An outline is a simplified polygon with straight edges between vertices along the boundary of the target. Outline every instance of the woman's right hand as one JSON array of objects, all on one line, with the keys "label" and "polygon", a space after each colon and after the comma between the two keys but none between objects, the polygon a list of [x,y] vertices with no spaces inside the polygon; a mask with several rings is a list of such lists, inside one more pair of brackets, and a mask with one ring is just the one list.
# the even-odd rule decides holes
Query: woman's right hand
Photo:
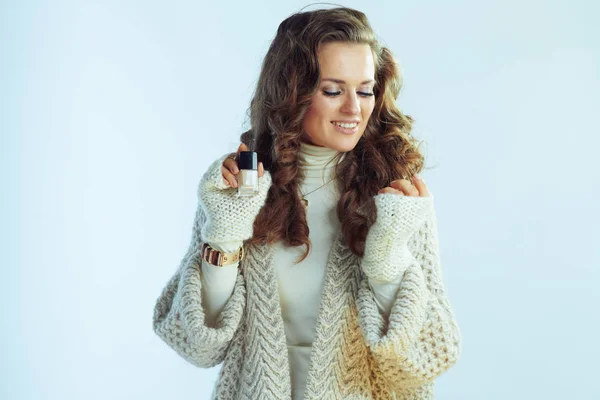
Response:
[{"label": "woman's right hand", "polygon": [[[258,173],[259,178],[258,182],[259,192],[250,196],[237,196],[237,181],[236,176],[240,174],[236,159],[228,158],[231,154],[229,153],[222,156],[211,164],[201,180],[198,190],[199,203],[207,217],[201,231],[203,242],[214,243],[229,241],[244,241],[252,237],[254,220],[263,206],[272,182],[270,173],[264,170],[263,164],[259,162]],[[247,150],[246,144],[240,144],[238,152]]]},{"label": "woman's right hand", "polygon": [[[239,167],[236,160],[230,158],[226,158],[223,163],[221,167],[221,171],[223,176],[224,181],[230,186],[236,188],[238,187],[238,183],[236,177],[239,173]],[[264,173],[264,168],[262,162],[258,162],[258,178],[262,177]],[[238,148],[237,152],[238,156],[241,151],[248,151],[248,148],[243,142]]]}]

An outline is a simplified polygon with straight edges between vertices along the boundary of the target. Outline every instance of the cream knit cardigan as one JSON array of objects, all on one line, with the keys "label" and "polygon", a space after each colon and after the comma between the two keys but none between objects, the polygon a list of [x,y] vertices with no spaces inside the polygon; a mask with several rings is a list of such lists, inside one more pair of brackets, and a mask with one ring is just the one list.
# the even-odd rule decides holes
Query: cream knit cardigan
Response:
[{"label": "cream knit cardigan", "polygon": [[[330,250],[305,391],[305,400],[345,399],[434,399],[434,380],[457,362],[461,352],[461,334],[445,292],[440,264],[437,226],[432,197],[415,197],[384,193],[376,196],[379,216],[382,211],[397,219],[398,224],[386,224],[390,237],[398,237],[393,230],[399,225],[417,227],[401,246],[393,249],[397,265],[382,265],[382,270],[402,270],[403,277],[388,320],[380,314],[362,266],[362,259],[348,249],[340,231]],[[158,336],[181,356],[195,366],[207,368],[223,363],[212,395],[212,399],[260,399],[291,400],[291,388],[288,356],[271,245],[246,246],[246,257],[240,262],[235,287],[230,299],[217,319],[215,329],[206,325],[202,302],[200,246],[202,242],[201,229],[207,218],[200,205],[196,212],[191,243],[176,272],[169,281],[156,302],[153,319],[153,329]],[[368,239],[365,245],[365,255],[369,254]]]}]

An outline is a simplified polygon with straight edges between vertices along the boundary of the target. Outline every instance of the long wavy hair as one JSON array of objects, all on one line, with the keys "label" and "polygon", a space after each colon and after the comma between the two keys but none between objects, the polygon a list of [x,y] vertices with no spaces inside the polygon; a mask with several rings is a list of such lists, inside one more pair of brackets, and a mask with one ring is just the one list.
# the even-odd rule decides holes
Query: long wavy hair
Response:
[{"label": "long wavy hair", "polygon": [[320,45],[331,41],[368,44],[373,52],[375,64],[375,106],[364,133],[353,150],[335,156],[335,181],[341,194],[337,206],[337,216],[340,221],[345,243],[354,254],[363,257],[365,240],[369,229],[376,219],[376,209],[373,195],[396,179],[409,179],[423,168],[424,158],[418,150],[419,143],[410,135],[413,119],[400,111],[395,102],[402,84],[401,74],[390,50],[380,44],[364,13],[350,8],[340,7],[295,13],[281,23],[265,57],[255,91],[249,107],[250,129],[242,134],[240,139],[252,151],[256,151],[265,169],[272,175],[272,184],[264,206],[256,217],[253,228],[253,237],[246,241],[247,245],[273,243],[281,239],[286,246],[307,246],[298,263],[305,259],[310,251],[309,228],[298,188],[304,178],[302,168],[306,163],[299,150],[303,133],[302,122],[311,104],[311,98],[318,90],[320,73],[317,55]]}]

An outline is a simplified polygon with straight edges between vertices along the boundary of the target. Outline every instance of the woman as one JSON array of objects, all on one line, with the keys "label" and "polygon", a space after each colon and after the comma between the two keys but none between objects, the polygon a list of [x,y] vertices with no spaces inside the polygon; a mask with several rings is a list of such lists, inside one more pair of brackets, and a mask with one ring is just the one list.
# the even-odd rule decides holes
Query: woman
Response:
[{"label": "woman", "polygon": [[[236,196],[239,172],[235,154],[225,154],[212,163],[198,186],[199,201],[191,244],[179,267],[157,301],[154,314],[154,332],[193,365],[206,368],[223,363],[212,398],[229,399],[432,399],[435,379],[457,362],[461,349],[461,335],[443,286],[433,198],[419,174],[424,162],[410,133],[412,118],[401,113],[395,103],[401,84],[399,71],[390,51],[378,43],[365,15],[348,7],[297,13],[282,22],[266,56],[251,107],[251,129],[243,134],[238,151],[255,150],[259,157],[259,192],[247,197]],[[218,267],[210,254],[229,254],[233,261]]]}]

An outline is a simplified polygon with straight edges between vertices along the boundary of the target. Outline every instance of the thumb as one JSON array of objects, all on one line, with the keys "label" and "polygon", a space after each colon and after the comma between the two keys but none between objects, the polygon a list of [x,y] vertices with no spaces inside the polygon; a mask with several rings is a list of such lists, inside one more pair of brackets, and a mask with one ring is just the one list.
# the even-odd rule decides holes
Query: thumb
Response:
[{"label": "thumb", "polygon": [[247,144],[241,143],[239,147],[238,148],[237,152],[238,154],[242,151],[248,151],[248,147],[245,145]]}]

